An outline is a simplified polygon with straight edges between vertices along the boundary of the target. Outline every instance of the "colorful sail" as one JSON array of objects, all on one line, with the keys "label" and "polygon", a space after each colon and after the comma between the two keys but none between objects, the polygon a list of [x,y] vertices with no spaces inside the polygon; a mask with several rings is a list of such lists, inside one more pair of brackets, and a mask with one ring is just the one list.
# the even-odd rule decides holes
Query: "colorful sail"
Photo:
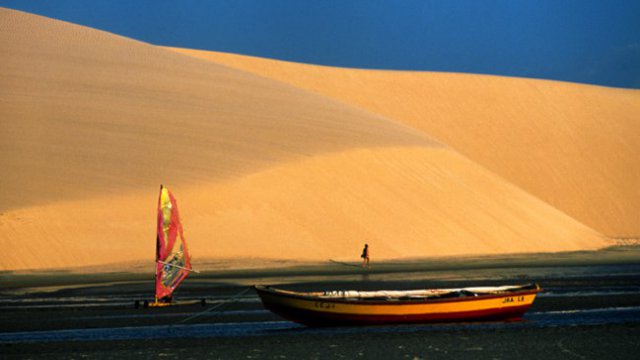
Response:
[{"label": "colorful sail", "polygon": [[192,269],[186,243],[183,234],[183,229],[180,220],[177,204],[174,197],[168,189],[161,186],[158,204],[157,223],[156,273],[156,302],[171,302],[173,292],[186,277]]}]

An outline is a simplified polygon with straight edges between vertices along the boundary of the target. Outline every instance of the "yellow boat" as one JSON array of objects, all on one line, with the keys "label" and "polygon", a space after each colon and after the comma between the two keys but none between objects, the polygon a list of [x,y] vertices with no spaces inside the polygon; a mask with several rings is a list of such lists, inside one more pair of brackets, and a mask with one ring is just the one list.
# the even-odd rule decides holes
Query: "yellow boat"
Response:
[{"label": "yellow boat", "polygon": [[389,290],[371,291],[352,291],[297,292],[258,285],[254,286],[265,308],[286,319],[310,326],[371,325],[401,323],[421,323],[463,321],[508,321],[519,320],[530,307],[541,288],[538,284],[491,287],[475,287],[456,289],[435,289],[400,291]]}]

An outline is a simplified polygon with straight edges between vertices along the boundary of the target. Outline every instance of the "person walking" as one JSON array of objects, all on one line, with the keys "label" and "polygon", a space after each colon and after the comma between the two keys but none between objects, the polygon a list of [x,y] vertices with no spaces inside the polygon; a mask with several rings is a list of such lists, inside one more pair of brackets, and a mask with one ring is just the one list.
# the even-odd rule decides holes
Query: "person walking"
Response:
[{"label": "person walking", "polygon": [[369,268],[370,256],[368,245],[369,244],[365,244],[361,256],[363,259],[362,267],[365,267]]}]

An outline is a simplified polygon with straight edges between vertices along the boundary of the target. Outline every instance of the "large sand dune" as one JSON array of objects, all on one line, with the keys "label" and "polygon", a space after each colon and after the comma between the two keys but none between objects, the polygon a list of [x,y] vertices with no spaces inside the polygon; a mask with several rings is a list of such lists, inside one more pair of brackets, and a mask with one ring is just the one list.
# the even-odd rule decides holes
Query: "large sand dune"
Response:
[{"label": "large sand dune", "polygon": [[172,189],[178,198],[190,246],[196,259],[215,257],[255,257],[324,260],[330,257],[356,257],[363,242],[370,242],[375,259],[445,255],[593,249],[609,244],[601,235],[476,164],[418,130],[393,120],[269,79],[99,31],[15,11],[0,9],[0,150],[3,175],[0,179],[0,246],[5,250],[0,266],[1,270],[83,266],[153,259],[156,197],[160,182]]},{"label": "large sand dune", "polygon": [[308,65],[231,54],[183,49],[173,49],[183,53],[221,63],[305,88],[408,124],[446,143],[466,156],[587,225],[612,237],[636,237],[640,236],[640,131],[640,91],[618,89],[551,81],[466,74],[360,70]]}]

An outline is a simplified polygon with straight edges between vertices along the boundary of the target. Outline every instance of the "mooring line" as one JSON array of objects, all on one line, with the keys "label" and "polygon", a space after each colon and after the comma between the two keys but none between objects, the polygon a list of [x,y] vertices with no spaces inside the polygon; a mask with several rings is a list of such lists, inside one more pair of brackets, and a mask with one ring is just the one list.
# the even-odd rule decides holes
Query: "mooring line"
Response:
[{"label": "mooring line", "polygon": [[212,311],[224,305],[234,301],[239,297],[244,294],[251,290],[250,286],[239,293],[235,295],[228,299],[228,301],[217,304],[208,309],[190,316],[180,321],[180,323],[184,323],[188,321],[198,317],[204,314]]}]

